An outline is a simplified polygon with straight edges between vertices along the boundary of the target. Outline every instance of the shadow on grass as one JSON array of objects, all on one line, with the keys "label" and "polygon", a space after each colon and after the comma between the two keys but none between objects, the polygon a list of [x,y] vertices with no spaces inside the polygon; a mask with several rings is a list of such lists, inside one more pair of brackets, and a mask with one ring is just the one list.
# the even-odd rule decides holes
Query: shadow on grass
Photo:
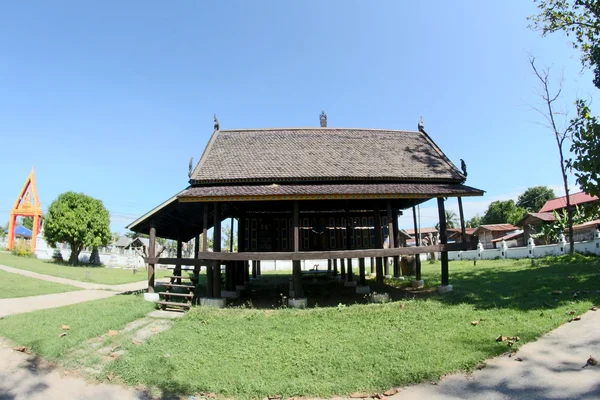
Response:
[{"label": "shadow on grass", "polygon": [[[475,267],[471,270],[462,270],[451,274],[454,291],[438,298],[442,301],[452,304],[465,303],[472,304],[481,309],[498,308],[509,308],[521,310],[552,308],[579,300],[590,300],[597,303],[600,298],[599,286],[600,280],[600,259],[596,257],[576,256],[572,260],[563,256],[539,260],[532,266],[526,265],[530,261],[507,261],[507,269],[497,268],[483,268]],[[452,263],[449,268],[452,272]],[[520,267],[514,270],[515,265]]]}]

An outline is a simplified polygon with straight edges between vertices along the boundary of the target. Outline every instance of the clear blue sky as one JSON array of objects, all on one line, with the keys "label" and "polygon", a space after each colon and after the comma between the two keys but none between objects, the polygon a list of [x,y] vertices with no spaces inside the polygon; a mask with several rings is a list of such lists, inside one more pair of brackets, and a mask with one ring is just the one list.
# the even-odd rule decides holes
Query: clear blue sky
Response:
[{"label": "clear blue sky", "polygon": [[[561,185],[556,142],[529,105],[537,103],[536,82],[526,59],[529,51],[537,56],[541,64],[553,65],[557,81],[564,67],[565,77],[564,105],[569,108],[576,95],[594,95],[590,75],[580,73],[579,55],[561,35],[544,38],[527,29],[526,17],[536,11],[533,3],[527,0],[434,2],[395,1],[180,1],[176,2],[120,1],[50,1],[0,3],[0,172],[0,224],[8,220],[9,211],[32,165],[35,165],[39,195],[44,209],[62,192],[72,190],[100,198],[112,214],[112,230],[123,232],[125,225],[186,186],[189,157],[198,160],[213,129],[212,115],[216,112],[223,128],[318,126],[320,110],[328,112],[329,126],[386,128],[414,130],[421,115],[432,138],[457,165],[462,157],[468,165],[468,184],[488,191],[484,198],[466,202],[466,217],[483,212],[490,200],[512,198],[531,185]],[[436,210],[423,206],[423,225],[435,225]],[[411,226],[403,217],[401,227]]]}]

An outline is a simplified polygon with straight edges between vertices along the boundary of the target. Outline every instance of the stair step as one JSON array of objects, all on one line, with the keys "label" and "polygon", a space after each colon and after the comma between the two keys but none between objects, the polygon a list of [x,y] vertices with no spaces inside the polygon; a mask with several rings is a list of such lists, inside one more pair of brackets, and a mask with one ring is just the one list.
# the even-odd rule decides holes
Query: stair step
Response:
[{"label": "stair step", "polygon": [[199,276],[197,275],[193,275],[191,276],[187,275],[183,275],[181,276],[166,276],[163,278],[176,279],[185,279],[189,280],[193,277],[196,278]]},{"label": "stair step", "polygon": [[[179,268],[178,270],[185,271],[194,271],[194,268]],[[168,270],[177,270],[177,269],[178,268],[172,267],[167,267]]]},{"label": "stair step", "polygon": [[196,288],[192,285],[179,284],[165,283],[167,284],[163,284],[163,286],[171,287],[184,288],[192,289]]},{"label": "stair step", "polygon": [[190,308],[191,306],[191,304],[187,303],[182,303],[163,301],[159,301],[155,303],[157,304],[170,307],[177,307]]},{"label": "stair step", "polygon": [[179,297],[184,297],[193,298],[194,295],[190,293],[179,293],[165,292],[161,292],[163,293],[158,293],[161,295]]}]

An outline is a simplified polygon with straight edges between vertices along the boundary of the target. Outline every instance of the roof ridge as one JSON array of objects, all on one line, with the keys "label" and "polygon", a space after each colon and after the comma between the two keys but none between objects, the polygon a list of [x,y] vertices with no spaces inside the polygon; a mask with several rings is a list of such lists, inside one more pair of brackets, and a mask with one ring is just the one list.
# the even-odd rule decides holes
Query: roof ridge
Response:
[{"label": "roof ridge", "polygon": [[232,129],[220,130],[220,132],[240,132],[263,131],[300,130],[345,130],[368,131],[393,132],[411,133],[420,134],[421,132],[409,130],[394,129],[376,128],[363,128],[341,127],[282,127],[280,128],[250,128]]}]

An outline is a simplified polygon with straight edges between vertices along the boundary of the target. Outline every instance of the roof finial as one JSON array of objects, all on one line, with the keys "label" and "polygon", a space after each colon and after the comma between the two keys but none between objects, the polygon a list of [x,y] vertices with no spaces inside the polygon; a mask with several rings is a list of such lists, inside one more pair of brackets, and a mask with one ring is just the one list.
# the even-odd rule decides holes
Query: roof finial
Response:
[{"label": "roof finial", "polygon": [[193,161],[193,157],[191,157],[189,162],[188,177],[191,178],[192,173]]},{"label": "roof finial", "polygon": [[219,122],[216,116],[216,114],[214,114],[214,130],[219,130],[220,128]]},{"label": "roof finial", "polygon": [[467,177],[467,169],[465,161],[462,159],[460,159],[461,163],[461,169],[463,173],[464,176]]},{"label": "roof finial", "polygon": [[420,120],[418,124],[418,131],[422,133],[425,133],[424,126],[423,118],[421,115]]},{"label": "roof finial", "polygon": [[327,116],[323,110],[320,115],[320,126],[323,127],[327,127]]}]

